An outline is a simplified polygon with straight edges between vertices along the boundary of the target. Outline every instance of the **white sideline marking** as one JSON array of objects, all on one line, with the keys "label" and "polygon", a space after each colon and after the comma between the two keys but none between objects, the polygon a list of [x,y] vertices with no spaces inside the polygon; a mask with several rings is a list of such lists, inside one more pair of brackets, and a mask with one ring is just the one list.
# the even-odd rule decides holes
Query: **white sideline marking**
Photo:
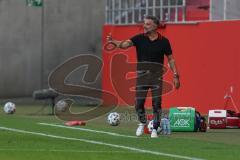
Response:
[{"label": "white sideline marking", "polygon": [[120,145],[119,145],[108,143],[103,142],[99,141],[90,140],[77,138],[67,137],[60,136],[54,135],[38,132],[34,132],[23,130],[11,128],[3,127],[0,126],[0,130],[4,130],[21,133],[25,133],[35,135],[46,137],[54,138],[59,139],[67,140],[78,141],[93,144],[95,144],[107,146],[115,148],[125,149],[128,150],[142,153],[146,153],[154,155],[158,155],[162,156],[171,157],[182,159],[191,160],[203,160],[203,159],[192,157],[178,155],[172,154],[170,154],[159,152],[147,150],[131,147]]},{"label": "white sideline marking", "polygon": [[66,128],[70,129],[79,130],[90,132],[99,133],[105,134],[113,136],[117,136],[131,138],[137,138],[139,137],[133,136],[125,135],[112,132],[101,131],[99,130],[95,130],[83,128],[79,128],[67,126],[60,125],[54,124],[43,123],[39,123],[37,124],[43,125],[55,127]]},{"label": "white sideline marking", "polygon": [[17,152],[15,151],[26,152],[66,152],[81,153],[125,153],[123,154],[130,153],[137,153],[135,152],[119,151],[102,151],[86,150],[69,150],[53,149],[49,149],[51,150],[45,149],[18,149],[4,148],[0,148],[0,151],[10,151]]}]

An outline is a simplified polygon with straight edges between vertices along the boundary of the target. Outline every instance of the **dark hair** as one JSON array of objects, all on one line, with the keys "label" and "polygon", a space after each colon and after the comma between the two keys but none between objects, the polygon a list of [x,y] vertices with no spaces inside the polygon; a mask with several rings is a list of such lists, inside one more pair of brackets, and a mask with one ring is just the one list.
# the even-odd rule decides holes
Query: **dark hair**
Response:
[{"label": "dark hair", "polygon": [[151,19],[158,27],[160,25],[160,21],[159,21],[158,17],[150,15],[146,15],[145,14],[144,19]]}]

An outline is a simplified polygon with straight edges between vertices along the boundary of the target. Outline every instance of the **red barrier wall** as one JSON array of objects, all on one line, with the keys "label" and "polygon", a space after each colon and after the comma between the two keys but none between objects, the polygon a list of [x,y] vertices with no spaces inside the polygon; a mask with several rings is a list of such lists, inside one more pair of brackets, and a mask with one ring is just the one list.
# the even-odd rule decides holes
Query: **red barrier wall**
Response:
[{"label": "red barrier wall", "polygon": [[[220,109],[224,107],[225,100],[223,98],[230,86],[233,86],[233,98],[237,106],[240,106],[240,47],[239,43],[240,31],[240,21],[227,21],[225,22],[207,22],[195,24],[169,24],[166,28],[160,32],[169,39],[172,45],[173,53],[175,57],[178,69],[180,73],[181,87],[179,90],[172,90],[170,93],[163,95],[163,108],[168,108],[172,106],[193,106],[203,113],[207,113],[209,109]],[[125,51],[126,50],[116,50],[112,52],[107,52],[103,50],[103,58],[104,64],[102,80],[102,86],[104,90],[110,91],[119,96],[114,89],[110,77],[110,62],[114,55],[120,53],[124,55],[128,55],[128,62],[135,62],[136,58],[135,53],[135,48],[133,47]],[[114,39],[124,40],[140,32],[139,26],[116,26],[114,27],[105,25],[103,29],[103,45],[105,42],[105,38],[108,33],[111,32]],[[134,105],[134,94],[124,95],[131,101],[131,105]],[[165,77],[166,80],[171,82],[172,75],[171,71],[168,71]],[[118,70],[126,69],[123,62],[118,62]],[[128,86],[127,82],[118,82],[115,80],[116,84],[120,83],[121,87]],[[151,107],[151,102],[148,98],[146,105]],[[119,99],[122,105],[126,104],[123,100]],[[107,101],[103,95],[103,99]]]}]

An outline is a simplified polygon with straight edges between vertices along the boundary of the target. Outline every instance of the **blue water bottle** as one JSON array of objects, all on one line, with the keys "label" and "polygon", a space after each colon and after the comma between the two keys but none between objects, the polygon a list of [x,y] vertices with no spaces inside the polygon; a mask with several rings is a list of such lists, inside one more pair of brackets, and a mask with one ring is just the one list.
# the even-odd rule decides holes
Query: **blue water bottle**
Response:
[{"label": "blue water bottle", "polygon": [[166,118],[162,118],[161,123],[162,121],[162,132],[165,136],[167,133],[167,127],[166,122]]},{"label": "blue water bottle", "polygon": [[171,131],[170,122],[168,118],[166,118],[166,122],[167,134],[170,135],[171,133]]}]

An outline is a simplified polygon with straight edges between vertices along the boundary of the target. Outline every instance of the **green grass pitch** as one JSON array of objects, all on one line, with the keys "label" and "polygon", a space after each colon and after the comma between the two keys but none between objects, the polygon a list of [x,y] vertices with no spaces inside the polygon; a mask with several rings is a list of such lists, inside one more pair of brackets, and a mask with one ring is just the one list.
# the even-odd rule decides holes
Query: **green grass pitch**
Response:
[{"label": "green grass pitch", "polygon": [[[27,159],[48,160],[104,160],[108,159],[115,160],[133,159],[142,160],[159,160],[198,159],[221,160],[235,160],[240,159],[240,129],[209,130],[205,133],[197,132],[174,132],[170,135],[161,135],[156,139],[152,139],[147,134],[141,137],[135,137],[135,131],[138,123],[133,116],[126,120],[127,115],[134,115],[134,109],[131,107],[119,107],[116,111],[122,115],[125,115],[125,119],[121,121],[120,125],[116,127],[109,126],[106,121],[106,115],[92,121],[88,122],[86,126],[78,126],[72,128],[81,128],[75,129],[53,126],[48,125],[59,125],[64,126],[64,123],[54,116],[48,115],[50,108],[41,108],[42,106],[30,106],[17,106],[17,110],[15,114],[11,115],[6,115],[1,108],[0,115],[0,160],[23,160]],[[90,130],[79,130],[82,128]],[[38,124],[42,123],[46,125]]]}]

